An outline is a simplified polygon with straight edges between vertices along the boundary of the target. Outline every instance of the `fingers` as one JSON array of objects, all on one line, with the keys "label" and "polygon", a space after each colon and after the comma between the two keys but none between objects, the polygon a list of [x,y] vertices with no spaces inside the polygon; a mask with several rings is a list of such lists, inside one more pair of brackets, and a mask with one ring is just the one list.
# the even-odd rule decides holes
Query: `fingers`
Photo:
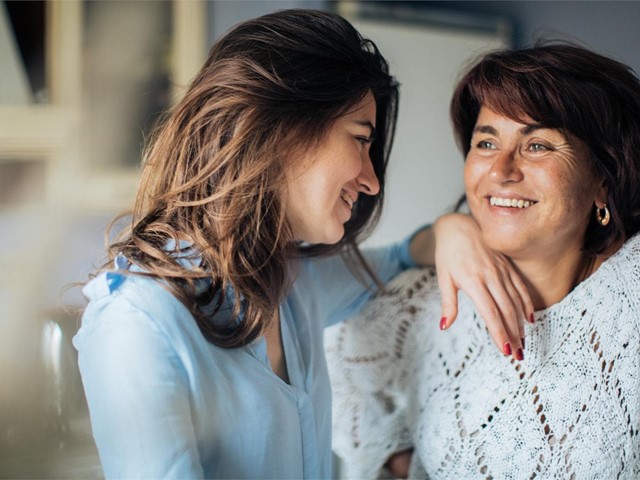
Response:
[{"label": "fingers", "polygon": [[524,319],[530,323],[534,323],[534,309],[532,300],[526,286],[520,277],[516,274],[510,275],[511,281],[518,294],[520,298],[524,314]]},{"label": "fingers", "polygon": [[404,479],[408,478],[410,465],[413,452],[413,449],[409,449],[394,454],[389,458],[385,465],[385,466],[389,471],[394,479]]},{"label": "fingers", "polygon": [[[497,348],[504,354],[508,356],[513,355],[515,359],[519,348],[521,348],[521,342],[517,328],[517,323],[510,323],[503,320],[504,316],[515,316],[515,313],[509,312],[507,308],[504,304],[506,296],[506,292],[500,293],[494,291],[490,293],[489,290],[474,290],[470,295],[478,313],[484,320],[489,333]],[[497,306],[502,302],[502,307]],[[516,326],[515,331],[513,328],[514,324]]]},{"label": "fingers", "polygon": [[503,314],[503,319],[509,326],[509,332],[517,332],[517,337],[520,339],[524,337],[524,320],[525,316],[519,292],[508,278],[502,285],[495,286],[499,290],[501,286],[506,297],[499,301],[499,305],[506,305],[506,302],[510,302],[510,308],[508,308],[506,312],[501,310]]},{"label": "fingers", "polygon": [[458,310],[458,289],[448,276],[440,275],[437,278],[441,294],[441,317],[439,326],[441,330],[444,330],[453,324],[457,316]]},{"label": "fingers", "polygon": [[507,257],[486,247],[478,226],[471,217],[462,215],[449,215],[439,219],[432,225],[435,244],[435,262],[442,299],[442,316],[440,326],[445,329],[451,326],[458,314],[458,290],[464,291],[473,301],[477,311],[484,319],[493,340],[502,352],[519,360],[524,359],[524,320],[533,318],[533,306],[525,285],[514,266]]},{"label": "fingers", "polygon": [[473,302],[478,313],[484,320],[490,335],[499,350],[505,355],[512,356],[517,360],[524,360],[525,340],[524,321],[528,313],[533,311],[528,293],[524,284],[517,275],[508,268],[503,269],[496,267],[484,269],[482,279],[471,276],[465,277],[465,284],[458,287],[453,279],[445,272],[439,272],[438,281],[441,292],[442,310],[441,329],[449,328],[454,322],[458,312],[458,289],[463,289]]},{"label": "fingers", "polygon": [[491,299],[495,302],[495,306],[499,312],[499,317],[493,321],[481,314],[488,325],[491,322],[496,322],[496,334],[500,336],[497,340],[503,341],[502,330],[507,334],[509,346],[506,348],[504,342],[502,350],[507,355],[512,354],[516,360],[524,360],[524,315],[520,297],[517,290],[510,281],[506,280],[502,283],[498,283],[491,285],[490,289]]}]

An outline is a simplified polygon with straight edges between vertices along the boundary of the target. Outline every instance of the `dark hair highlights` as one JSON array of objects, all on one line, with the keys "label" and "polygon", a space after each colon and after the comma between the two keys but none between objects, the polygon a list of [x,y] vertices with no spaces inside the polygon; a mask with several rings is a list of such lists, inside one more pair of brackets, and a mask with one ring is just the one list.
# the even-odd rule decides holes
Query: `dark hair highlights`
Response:
[{"label": "dark hair highlights", "polygon": [[457,142],[464,154],[468,153],[473,130],[481,107],[485,105],[495,111],[519,122],[527,115],[544,127],[556,129],[572,134],[586,144],[590,153],[587,160],[594,172],[603,178],[608,192],[607,204],[611,214],[611,223],[605,228],[598,224],[593,215],[587,228],[584,249],[594,255],[617,250],[628,238],[640,230],[640,109],[640,81],[629,67],[617,61],[576,45],[563,42],[543,41],[528,49],[496,51],[482,56],[459,81],[451,102],[450,111]]}]

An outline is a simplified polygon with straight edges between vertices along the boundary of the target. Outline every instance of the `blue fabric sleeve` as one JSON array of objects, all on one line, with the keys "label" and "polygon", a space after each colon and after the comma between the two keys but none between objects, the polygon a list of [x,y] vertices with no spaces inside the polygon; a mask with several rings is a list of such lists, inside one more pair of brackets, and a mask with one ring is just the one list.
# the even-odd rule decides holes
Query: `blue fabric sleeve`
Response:
[{"label": "blue fabric sleeve", "polygon": [[[367,301],[377,292],[378,288],[374,281],[363,271],[359,280],[340,255],[325,258],[308,260],[304,262],[301,274],[296,281],[296,290],[303,295],[314,296],[307,300],[316,306],[316,312],[324,321],[326,326],[342,321],[358,312]],[[417,267],[409,252],[409,245],[416,231],[399,243],[386,247],[363,249],[362,254],[372,270],[384,285],[399,273],[409,268]]]},{"label": "blue fabric sleeve", "polygon": [[91,302],[84,316],[79,363],[90,411],[94,437],[100,453],[105,478],[200,478],[204,476],[198,453],[189,402],[190,394],[188,377],[166,335],[142,312],[122,297],[107,296],[103,299]]}]

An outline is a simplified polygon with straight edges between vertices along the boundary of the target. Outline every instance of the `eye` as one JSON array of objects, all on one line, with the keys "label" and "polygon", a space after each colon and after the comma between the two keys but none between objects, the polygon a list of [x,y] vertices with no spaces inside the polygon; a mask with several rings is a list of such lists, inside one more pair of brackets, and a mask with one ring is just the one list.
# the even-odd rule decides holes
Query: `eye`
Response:
[{"label": "eye", "polygon": [[482,141],[477,142],[476,147],[480,149],[486,149],[484,150],[490,149],[494,149],[496,148],[494,144],[489,141],[485,140],[480,140]]},{"label": "eye", "polygon": [[546,152],[551,150],[551,147],[548,146],[541,143],[531,143],[528,147],[528,148],[531,152],[538,153]]},{"label": "eye", "polygon": [[367,145],[371,143],[372,143],[373,139],[371,137],[357,136],[356,135],[356,140],[363,145]]}]

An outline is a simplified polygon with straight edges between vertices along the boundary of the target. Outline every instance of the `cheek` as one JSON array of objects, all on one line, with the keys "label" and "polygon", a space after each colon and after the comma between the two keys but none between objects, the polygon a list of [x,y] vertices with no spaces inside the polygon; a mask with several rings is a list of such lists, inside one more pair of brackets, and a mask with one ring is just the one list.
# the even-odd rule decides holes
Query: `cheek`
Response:
[{"label": "cheek", "polygon": [[572,171],[568,171],[560,168],[558,171],[552,171],[545,175],[539,175],[539,182],[545,185],[548,190],[555,192],[555,196],[561,199],[567,206],[571,206],[574,209],[584,206],[589,207],[595,198],[594,191],[595,182],[591,176],[583,175],[579,175]]},{"label": "cheek", "polygon": [[538,181],[545,185],[545,189],[549,194],[547,216],[547,223],[560,230],[568,229],[574,231],[581,231],[588,224],[595,198],[595,183],[593,178],[583,175],[579,175],[574,172],[562,169],[554,172],[549,172],[545,175],[540,175]]},{"label": "cheek", "polygon": [[463,175],[465,190],[467,193],[471,192],[473,183],[473,174],[472,170],[473,166],[471,161],[466,158],[464,166]]},{"label": "cheek", "polygon": [[329,210],[333,208],[338,197],[335,193],[335,179],[332,177],[331,172],[327,172],[322,169],[312,168],[305,172],[291,187],[291,193],[289,196],[289,204],[287,211],[292,212],[295,216],[298,222],[306,223],[319,221]]},{"label": "cheek", "polygon": [[469,205],[475,204],[477,200],[474,195],[476,192],[483,176],[482,167],[480,163],[468,158],[465,163],[464,170],[464,181],[465,191]]},{"label": "cheek", "polygon": [[308,170],[289,180],[287,187],[285,211],[287,220],[295,230],[299,230],[301,225],[305,220],[305,213],[308,209],[309,202],[313,200],[309,197],[313,193],[310,187],[312,184]]}]

